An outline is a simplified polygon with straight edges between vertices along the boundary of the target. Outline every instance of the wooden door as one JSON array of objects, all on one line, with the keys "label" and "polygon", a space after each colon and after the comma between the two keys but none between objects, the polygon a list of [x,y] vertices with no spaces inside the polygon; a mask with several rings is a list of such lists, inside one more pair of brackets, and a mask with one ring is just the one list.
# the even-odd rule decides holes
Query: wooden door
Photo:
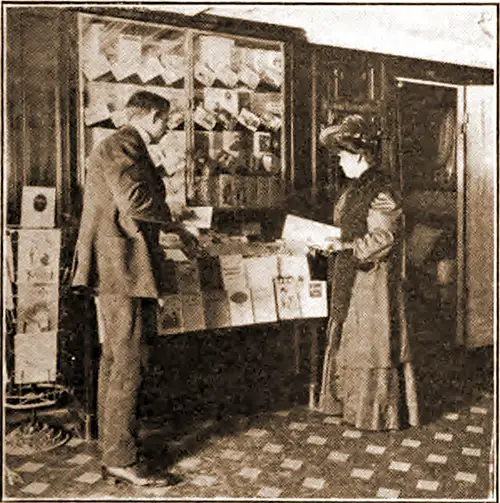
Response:
[{"label": "wooden door", "polygon": [[469,86],[464,88],[465,134],[464,212],[464,228],[465,344],[469,349],[493,344],[494,316],[494,279],[495,223],[496,165],[496,99],[494,86]]}]

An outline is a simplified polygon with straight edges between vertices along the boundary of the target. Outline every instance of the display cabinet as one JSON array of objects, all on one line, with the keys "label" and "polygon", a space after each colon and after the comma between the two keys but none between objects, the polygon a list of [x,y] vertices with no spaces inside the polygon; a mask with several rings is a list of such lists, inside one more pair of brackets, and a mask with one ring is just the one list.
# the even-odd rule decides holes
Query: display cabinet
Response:
[{"label": "display cabinet", "polygon": [[339,169],[337,158],[319,143],[319,136],[325,128],[337,124],[347,115],[358,113],[363,115],[370,122],[374,137],[382,135],[382,103],[383,99],[382,66],[380,59],[374,55],[357,51],[335,48],[315,47],[312,52],[312,79],[311,144],[311,164],[312,200],[318,202],[318,213],[315,217],[328,221],[331,217],[331,204],[342,183],[342,173]]},{"label": "display cabinet", "polygon": [[84,180],[86,159],[94,144],[125,123],[124,108],[129,97],[140,88],[165,96],[171,103],[169,129],[159,143],[150,146],[150,154],[166,185],[168,202],[175,215],[187,206],[210,206],[229,209],[255,209],[280,207],[285,187],[285,142],[284,43],[209,32],[193,29],[85,14],[79,14],[80,97],[82,117],[80,131],[80,182]]}]

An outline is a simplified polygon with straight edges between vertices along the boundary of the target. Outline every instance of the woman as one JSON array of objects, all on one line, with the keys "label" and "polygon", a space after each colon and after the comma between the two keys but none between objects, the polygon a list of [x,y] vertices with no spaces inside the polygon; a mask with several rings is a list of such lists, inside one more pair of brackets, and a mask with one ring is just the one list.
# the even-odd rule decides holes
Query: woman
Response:
[{"label": "woman", "polygon": [[375,143],[369,139],[369,129],[365,120],[360,115],[352,115],[345,118],[340,125],[330,127],[322,133],[320,141],[338,154],[341,168],[350,183],[338,200],[334,208],[333,224],[341,228],[341,239],[333,242],[329,250],[335,253],[332,280],[331,312],[328,327],[328,342],[324,360],[323,376],[319,404],[320,411],[331,414],[341,414],[345,421],[360,429],[373,430],[400,429],[404,424],[418,425],[418,407],[406,325],[401,280],[401,258],[399,242],[399,229],[401,217],[400,199],[387,176],[378,170],[375,164]]}]

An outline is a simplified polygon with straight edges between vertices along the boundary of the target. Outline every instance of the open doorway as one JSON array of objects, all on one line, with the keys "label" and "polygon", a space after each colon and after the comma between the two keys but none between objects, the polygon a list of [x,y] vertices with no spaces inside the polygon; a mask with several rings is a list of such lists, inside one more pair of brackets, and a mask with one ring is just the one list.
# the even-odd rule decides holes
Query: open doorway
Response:
[{"label": "open doorway", "polygon": [[404,205],[406,241],[406,272],[409,289],[409,320],[415,330],[424,332],[435,338],[435,343],[452,344],[456,343],[457,325],[457,302],[458,294],[457,261],[459,254],[457,235],[460,227],[460,220],[457,208],[458,201],[459,171],[457,167],[457,107],[458,99],[456,87],[398,81],[398,142],[400,179]]}]

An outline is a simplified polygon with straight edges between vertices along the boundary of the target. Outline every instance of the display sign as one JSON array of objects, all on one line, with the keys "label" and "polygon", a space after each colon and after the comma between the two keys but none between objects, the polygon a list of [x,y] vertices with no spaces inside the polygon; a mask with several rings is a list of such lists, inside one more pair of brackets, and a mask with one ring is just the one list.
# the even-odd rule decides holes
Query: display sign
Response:
[{"label": "display sign", "polygon": [[14,379],[16,384],[21,384],[47,382],[53,382],[56,380],[57,366],[57,331],[39,332],[34,331],[23,334],[16,334],[14,337],[14,365],[15,375]]},{"label": "display sign", "polygon": [[55,224],[55,187],[27,186],[23,187],[21,211],[21,226],[27,228],[52,228]]}]

